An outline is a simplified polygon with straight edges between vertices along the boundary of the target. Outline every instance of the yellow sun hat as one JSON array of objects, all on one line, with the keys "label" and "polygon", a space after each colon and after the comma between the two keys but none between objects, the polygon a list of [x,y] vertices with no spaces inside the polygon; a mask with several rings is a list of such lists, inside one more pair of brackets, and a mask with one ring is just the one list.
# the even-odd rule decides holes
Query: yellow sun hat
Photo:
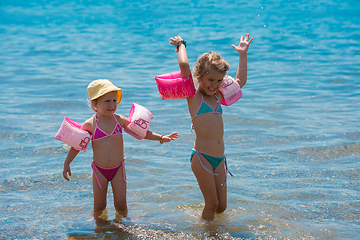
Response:
[{"label": "yellow sun hat", "polygon": [[121,101],[122,97],[122,89],[117,87],[110,82],[109,80],[105,79],[99,79],[93,81],[88,85],[87,89],[90,100],[94,100],[110,92],[116,91],[117,93],[117,101],[118,105]]}]

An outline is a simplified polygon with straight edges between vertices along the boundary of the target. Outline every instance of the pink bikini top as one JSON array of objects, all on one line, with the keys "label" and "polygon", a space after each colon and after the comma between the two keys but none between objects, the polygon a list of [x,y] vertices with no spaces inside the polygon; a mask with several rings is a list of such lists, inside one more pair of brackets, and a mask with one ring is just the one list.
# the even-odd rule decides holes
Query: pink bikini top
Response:
[{"label": "pink bikini top", "polygon": [[96,123],[96,127],[93,136],[93,141],[101,139],[109,136],[118,134],[122,134],[122,130],[121,126],[118,122],[115,116],[116,115],[113,115],[116,122],[116,125],[114,129],[111,134],[108,134],[98,127],[98,122],[100,121],[96,118],[96,114],[94,114],[94,116]]}]

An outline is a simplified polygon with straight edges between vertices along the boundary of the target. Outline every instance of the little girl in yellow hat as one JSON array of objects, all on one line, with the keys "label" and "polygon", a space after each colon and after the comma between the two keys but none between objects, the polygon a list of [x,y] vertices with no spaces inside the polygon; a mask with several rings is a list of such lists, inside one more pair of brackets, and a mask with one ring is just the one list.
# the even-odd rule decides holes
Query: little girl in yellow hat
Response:
[{"label": "little girl in yellow hat", "polygon": [[[122,96],[122,90],[112,84],[109,80],[103,79],[99,79],[90,83],[87,88],[89,97],[91,101],[91,107],[96,113],[84,122],[81,128],[89,132],[92,136],[93,161],[91,165],[93,170],[93,175],[92,179],[93,185],[94,209],[94,216],[98,218],[105,209],[107,203],[106,199],[109,181],[111,183],[113,192],[115,209],[119,215],[126,215],[127,211],[126,192],[126,177],[125,173],[122,128],[126,129],[130,122],[129,119],[121,115],[115,114],[117,107],[121,100]],[[64,162],[63,172],[63,176],[66,180],[70,180],[68,176],[71,176],[70,164],[80,151],[71,147],[67,156]],[[148,130],[144,139],[155,140],[163,142],[170,142],[179,136],[176,132],[165,136],[149,131]]]}]

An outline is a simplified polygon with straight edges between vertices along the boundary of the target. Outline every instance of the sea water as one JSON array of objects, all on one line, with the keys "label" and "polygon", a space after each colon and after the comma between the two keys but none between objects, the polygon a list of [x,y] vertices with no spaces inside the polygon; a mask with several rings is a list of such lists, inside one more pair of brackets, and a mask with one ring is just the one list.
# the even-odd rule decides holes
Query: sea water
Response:
[{"label": "sea water", "polygon": [[[360,4],[359,0],[281,1],[225,1],[91,0],[54,1],[50,0],[0,0],[0,239],[267,239],[357,239],[360,233],[360,128]],[[241,36],[247,33],[253,38],[248,54],[248,81],[243,90],[243,98],[233,106],[224,107],[225,143],[229,169],[235,176],[228,179],[228,208],[211,222],[202,221],[200,217],[204,204],[203,198],[190,168],[189,158],[195,137],[190,130],[191,121],[185,100],[160,100],[154,76],[179,70],[174,47],[169,44],[169,38],[179,35],[186,40],[189,60],[192,67],[201,53],[215,51],[231,64],[229,75],[236,76],[238,56],[231,44],[238,44]],[[111,188],[109,188],[107,209],[99,220],[94,220],[92,214],[93,201],[91,179],[92,149],[78,155],[71,165],[72,177],[70,183],[62,178],[62,168],[69,146],[53,138],[65,116],[81,123],[93,114],[87,105],[87,86],[91,81],[104,77],[123,89],[123,99],[117,110],[118,114],[128,116],[132,103],[142,104],[154,114],[150,129],[164,135],[176,131],[180,135],[176,141],[162,145],[155,141],[137,140],[124,133],[124,148],[126,156],[128,216],[123,218],[116,217]]]}]

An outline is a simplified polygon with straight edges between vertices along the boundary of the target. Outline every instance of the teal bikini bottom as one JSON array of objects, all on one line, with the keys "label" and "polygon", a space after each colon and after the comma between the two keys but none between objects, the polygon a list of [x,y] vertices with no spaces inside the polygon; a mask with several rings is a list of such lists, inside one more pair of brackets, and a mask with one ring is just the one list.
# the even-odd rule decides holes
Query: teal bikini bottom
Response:
[{"label": "teal bikini bottom", "polygon": [[[195,153],[196,153],[199,160],[203,168],[208,172],[213,175],[218,176],[218,173],[216,173],[212,172],[224,161],[225,169],[225,173],[226,173],[225,177],[225,181],[222,189],[223,191],[226,185],[227,178],[226,176],[228,172],[231,176],[233,176],[228,169],[227,164],[226,158],[225,156],[221,157],[216,157],[199,151],[195,149],[192,149],[192,151],[190,161],[190,163],[192,159]],[[210,171],[209,169],[205,167],[205,166],[202,162],[200,156],[200,154],[205,157],[206,160],[212,165],[213,171]]]},{"label": "teal bikini bottom", "polygon": [[[194,149],[192,149],[192,151],[190,161],[190,163],[192,159],[194,154],[197,153],[197,154],[199,153],[203,156],[204,156],[207,161],[212,165],[213,171],[218,167],[223,160],[224,160],[225,156],[221,157],[215,157],[211,155],[207,154],[203,152],[198,151]],[[201,163],[205,169],[206,170],[208,170],[202,163],[201,161]],[[200,157],[198,154],[198,158],[200,159]]]}]

